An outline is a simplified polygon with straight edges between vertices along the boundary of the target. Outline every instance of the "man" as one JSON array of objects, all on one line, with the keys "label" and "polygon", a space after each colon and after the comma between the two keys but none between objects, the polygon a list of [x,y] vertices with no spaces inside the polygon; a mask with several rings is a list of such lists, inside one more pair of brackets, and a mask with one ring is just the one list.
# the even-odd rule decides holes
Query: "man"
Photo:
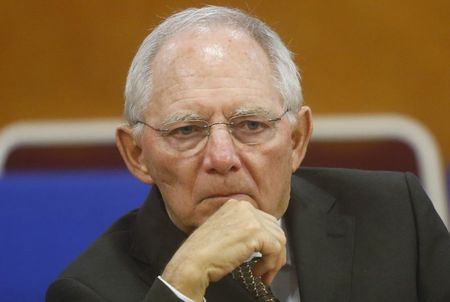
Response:
[{"label": "man", "polygon": [[[250,261],[252,268],[251,280],[270,285],[280,301],[450,301],[450,239],[446,230],[423,191],[411,175],[342,170],[304,169],[292,177],[303,159],[312,129],[311,110],[301,104],[301,92],[297,70],[289,52],[276,34],[260,21],[235,10],[218,7],[185,10],[168,18],[145,39],[132,63],[127,80],[125,112],[128,124],[117,128],[117,144],[127,166],[133,175],[154,187],[143,207],[129,214],[117,222],[65,271],[50,287],[47,293],[47,301],[203,301],[255,301],[237,274]],[[272,296],[263,301],[277,301]]]}]

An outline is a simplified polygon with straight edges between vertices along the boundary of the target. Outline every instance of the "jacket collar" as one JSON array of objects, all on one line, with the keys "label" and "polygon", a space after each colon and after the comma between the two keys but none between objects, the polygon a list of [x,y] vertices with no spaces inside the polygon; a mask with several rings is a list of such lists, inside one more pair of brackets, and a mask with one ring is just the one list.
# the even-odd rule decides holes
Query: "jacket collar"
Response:
[{"label": "jacket collar", "polygon": [[340,215],[336,205],[336,199],[323,190],[315,183],[309,182],[306,178],[293,175],[292,179],[291,200],[285,216],[288,233],[288,241],[293,252],[292,258],[296,266],[301,302],[316,302],[329,301],[342,302],[350,300],[351,286],[351,279],[354,238],[354,217]]},{"label": "jacket collar", "polygon": [[188,236],[177,228],[171,221],[167,214],[163,200],[157,187],[153,186],[149,195],[143,205],[139,210],[137,216],[134,231],[133,242],[131,248],[132,255],[140,261],[150,265],[157,276],[161,274],[165,266],[181,244]]}]

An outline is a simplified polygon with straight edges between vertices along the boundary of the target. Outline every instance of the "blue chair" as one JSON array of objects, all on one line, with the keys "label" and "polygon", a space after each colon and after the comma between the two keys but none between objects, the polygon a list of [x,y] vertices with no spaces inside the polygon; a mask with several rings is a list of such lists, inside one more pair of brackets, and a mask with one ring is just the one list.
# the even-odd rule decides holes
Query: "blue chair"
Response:
[{"label": "blue chair", "polygon": [[67,172],[57,172],[10,173],[0,179],[0,240],[1,244],[0,267],[0,296],[2,302],[35,301],[44,301],[46,288],[53,279],[78,255],[115,220],[132,209],[139,207],[148,193],[150,187],[141,183],[125,171],[83,171]]}]

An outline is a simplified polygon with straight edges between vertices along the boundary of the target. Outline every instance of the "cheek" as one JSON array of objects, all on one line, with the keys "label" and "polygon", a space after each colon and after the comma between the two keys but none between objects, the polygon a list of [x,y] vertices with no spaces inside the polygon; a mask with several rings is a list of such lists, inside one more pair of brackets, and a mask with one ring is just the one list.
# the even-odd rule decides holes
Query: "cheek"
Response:
[{"label": "cheek", "polygon": [[276,175],[281,177],[282,175],[290,177],[291,172],[292,154],[292,149],[288,143],[283,139],[280,138],[280,141],[277,141],[272,144],[265,146],[261,146],[257,153],[255,150],[249,150],[246,153],[246,160],[251,168],[254,175],[258,175],[258,178],[271,182],[277,180],[273,178]]},{"label": "cheek", "polygon": [[148,140],[146,143],[149,147],[144,149],[143,152],[144,162],[154,182],[164,194],[163,190],[167,195],[182,194],[182,196],[190,196],[190,192],[198,170],[199,163],[194,157],[188,158],[182,156],[178,154],[173,154],[157,145],[157,142]]},{"label": "cheek", "polygon": [[278,144],[271,145],[260,149],[256,152],[246,152],[244,160],[246,166],[253,179],[258,187],[259,195],[260,208],[276,216],[281,216],[285,209],[289,197],[291,174],[292,150],[289,145],[278,142]]}]

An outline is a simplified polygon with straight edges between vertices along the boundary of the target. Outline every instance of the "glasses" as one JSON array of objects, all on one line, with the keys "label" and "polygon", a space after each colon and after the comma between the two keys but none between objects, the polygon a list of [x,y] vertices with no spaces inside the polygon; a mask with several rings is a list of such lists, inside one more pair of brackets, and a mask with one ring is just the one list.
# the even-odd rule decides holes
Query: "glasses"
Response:
[{"label": "glasses", "polygon": [[290,110],[285,110],[281,115],[275,118],[270,118],[260,115],[243,115],[230,118],[227,122],[218,122],[209,124],[204,120],[195,120],[179,121],[165,125],[161,128],[157,128],[150,125],[143,121],[136,121],[136,123],[140,123],[161,134],[170,147],[178,151],[187,151],[195,148],[210,135],[212,126],[221,125],[227,126],[228,132],[239,142],[246,145],[256,145],[265,143],[272,139],[276,132],[275,124],[282,119],[282,117]]}]

